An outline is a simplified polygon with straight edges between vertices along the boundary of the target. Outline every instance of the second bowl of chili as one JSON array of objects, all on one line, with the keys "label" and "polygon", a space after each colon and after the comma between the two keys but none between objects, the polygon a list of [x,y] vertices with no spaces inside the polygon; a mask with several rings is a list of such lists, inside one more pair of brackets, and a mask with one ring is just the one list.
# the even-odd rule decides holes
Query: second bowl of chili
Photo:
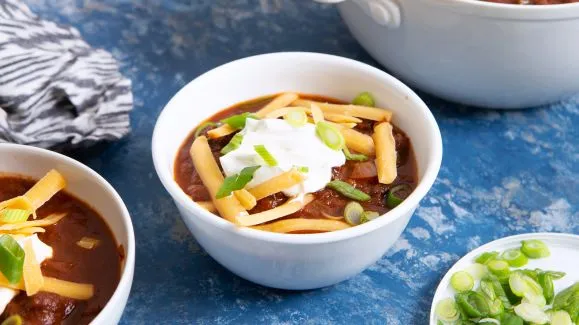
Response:
[{"label": "second bowl of chili", "polygon": [[[0,287],[2,291],[0,322],[21,320],[24,324],[116,324],[121,317],[129,295],[133,279],[135,256],[135,243],[133,227],[129,213],[121,198],[111,185],[94,171],[80,163],[63,155],[45,149],[13,144],[0,144],[0,154],[7,159],[0,160],[0,186],[2,242],[4,250],[11,241],[24,246],[11,245],[13,251],[23,250],[24,263],[13,269],[20,272],[7,272],[6,254],[2,255],[3,261],[1,275],[9,275],[14,284],[5,279]],[[32,253],[27,248],[26,242],[32,242]],[[32,263],[36,258],[41,265]]]}]

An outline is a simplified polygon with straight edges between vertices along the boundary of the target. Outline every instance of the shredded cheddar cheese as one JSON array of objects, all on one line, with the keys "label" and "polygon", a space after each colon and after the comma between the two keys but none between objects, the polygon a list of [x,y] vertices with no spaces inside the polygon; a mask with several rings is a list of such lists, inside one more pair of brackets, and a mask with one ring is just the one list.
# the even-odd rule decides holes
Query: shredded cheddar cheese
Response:
[{"label": "shredded cheddar cheese", "polygon": [[33,206],[33,210],[37,209],[45,203],[53,196],[58,192],[66,187],[66,182],[64,178],[60,173],[55,170],[51,170],[41,179],[29,190],[23,196],[29,199]]},{"label": "shredded cheddar cheese", "polygon": [[40,291],[44,284],[44,279],[41,270],[40,265],[37,260],[36,255],[33,248],[33,242],[30,240],[26,240],[24,246],[25,256],[24,260],[23,271],[23,277],[24,285],[27,295],[31,296],[35,294]]},{"label": "shredded cheddar cheese", "polygon": [[64,217],[66,216],[66,213],[62,213],[58,214],[53,214],[45,218],[33,221],[27,221],[15,224],[5,224],[0,226],[0,231],[10,230],[14,230],[31,227],[42,227],[52,225],[56,223]]}]

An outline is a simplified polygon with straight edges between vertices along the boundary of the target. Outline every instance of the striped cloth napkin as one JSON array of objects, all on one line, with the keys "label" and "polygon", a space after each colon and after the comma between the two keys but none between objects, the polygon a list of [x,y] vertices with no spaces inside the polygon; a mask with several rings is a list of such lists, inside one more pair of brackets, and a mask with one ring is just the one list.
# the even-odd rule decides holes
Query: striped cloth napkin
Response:
[{"label": "striped cloth napkin", "polygon": [[27,6],[16,0],[0,0],[0,142],[10,142],[45,147],[75,147],[89,145],[102,140],[117,140],[129,133],[130,127],[129,113],[133,105],[130,81],[119,73],[117,63],[110,53],[100,49],[93,49],[83,40],[76,29],[40,19],[30,11]]}]

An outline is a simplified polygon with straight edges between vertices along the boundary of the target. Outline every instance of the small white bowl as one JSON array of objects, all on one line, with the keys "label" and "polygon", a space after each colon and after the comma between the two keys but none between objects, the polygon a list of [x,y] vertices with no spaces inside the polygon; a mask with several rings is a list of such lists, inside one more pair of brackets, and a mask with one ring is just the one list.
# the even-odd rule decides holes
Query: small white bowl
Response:
[{"label": "small white bowl", "polygon": [[[216,68],[192,81],[177,93],[166,106],[157,121],[152,140],[152,153],[157,174],[177,205],[184,221],[197,240],[214,259],[240,277],[266,286],[285,289],[312,289],[334,284],[356,275],[383,256],[404,230],[419,202],[426,194],[434,182],[440,167],[442,155],[442,144],[440,132],[433,116],[421,99],[402,83],[380,70],[359,62],[339,57],[313,53],[288,52],[261,55],[238,60]],[[231,105],[252,98],[285,91],[318,94],[348,100],[361,91],[368,91],[374,94],[379,105],[394,111],[394,123],[407,133],[413,144],[418,166],[419,184],[413,193],[400,205],[385,215],[371,222],[345,230],[328,233],[302,235],[273,233],[238,227],[227,221],[202,209],[185,194],[174,180],[174,161],[179,147],[190,132],[205,119]]]},{"label": "small white bowl", "polygon": [[[464,270],[469,271],[469,267],[473,266],[476,257],[485,252],[490,252],[495,251],[502,252],[508,249],[516,249],[521,247],[521,241],[526,240],[542,240],[549,248],[551,254],[548,258],[530,259],[527,264],[521,268],[532,269],[555,270],[566,273],[565,277],[559,280],[554,282],[554,292],[558,293],[562,290],[571,286],[579,280],[579,274],[577,271],[577,262],[579,259],[579,235],[560,233],[527,233],[501,238],[485,244],[473,250],[464,256],[453,265],[444,276],[440,282],[436,290],[431,304],[430,315],[430,325],[437,325],[436,306],[443,299],[453,297],[456,293],[450,284],[450,280],[453,274],[459,271]],[[476,279],[475,288],[480,285],[479,280],[481,279]]]},{"label": "small white bowl", "polygon": [[85,202],[97,211],[106,222],[110,228],[118,245],[122,245],[125,253],[125,258],[122,264],[120,281],[113,295],[103,309],[90,324],[97,325],[104,325],[117,324],[121,317],[129,295],[133,279],[135,258],[135,242],[133,228],[128,210],[120,197],[110,184],[94,171],[86,166],[72,159],[60,154],[47,150],[29,146],[10,144],[0,144],[0,156],[4,158],[0,159],[0,173],[15,174],[26,176],[38,179],[51,169],[55,169],[62,173],[68,183],[66,191]]},{"label": "small white bowl", "polygon": [[339,3],[340,13],[354,36],[373,57],[403,80],[425,91],[449,100],[478,106],[496,108],[524,108],[554,102],[579,92],[579,3],[552,5],[510,5],[486,2],[481,0],[315,0],[320,2]]}]

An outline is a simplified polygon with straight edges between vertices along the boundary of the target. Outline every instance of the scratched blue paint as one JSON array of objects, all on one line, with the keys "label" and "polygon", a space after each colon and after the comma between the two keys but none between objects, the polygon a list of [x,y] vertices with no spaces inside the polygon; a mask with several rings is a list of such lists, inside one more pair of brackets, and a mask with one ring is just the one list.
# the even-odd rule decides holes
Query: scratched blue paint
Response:
[{"label": "scratched blue paint", "polygon": [[150,150],[150,140],[156,117],[173,94],[188,81],[218,65],[242,57],[267,52],[297,50],[332,53],[377,65],[352,38],[334,8],[303,0],[114,1],[29,0],[30,7],[44,18],[74,25],[92,45],[110,50],[120,61],[123,73],[132,79],[136,107],[132,115],[133,133],[123,141],[69,154],[94,168],[111,182],[123,197],[132,214],[137,238],[136,273],[132,292],[121,324],[292,324],[366,323],[371,324],[426,324],[432,296],[438,282],[449,266],[469,250],[481,244],[506,235],[535,231],[579,232],[579,115],[579,96],[551,106],[523,111],[507,112],[480,110],[449,103],[419,92],[434,112],[443,134],[445,153],[439,178],[401,238],[386,256],[359,276],[333,287],[315,291],[293,292],[267,289],[240,279],[223,269],[200,249],[180,220],[176,209],[154,173]]}]

